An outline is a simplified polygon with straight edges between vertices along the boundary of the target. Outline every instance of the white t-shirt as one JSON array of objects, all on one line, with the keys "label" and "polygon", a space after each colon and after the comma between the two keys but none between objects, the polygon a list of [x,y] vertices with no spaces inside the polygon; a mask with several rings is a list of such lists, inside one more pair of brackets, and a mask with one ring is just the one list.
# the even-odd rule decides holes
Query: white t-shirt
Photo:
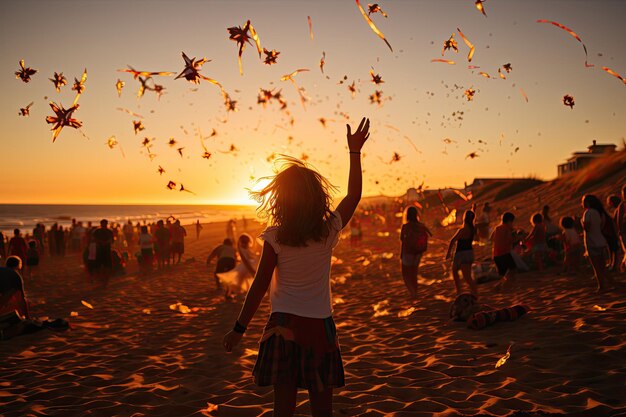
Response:
[{"label": "white t-shirt", "polygon": [[575,247],[581,245],[581,240],[579,235],[576,231],[575,229],[571,228],[564,230],[564,234],[566,242],[567,242],[570,247]]},{"label": "white t-shirt", "polygon": [[153,239],[151,235],[147,233],[141,233],[139,237],[140,248],[143,249],[152,249],[153,247]]},{"label": "white t-shirt", "polygon": [[606,247],[608,244],[602,232],[602,218],[600,213],[594,209],[587,209],[583,215],[583,224],[585,229],[584,238],[586,247],[599,248]]},{"label": "white t-shirt", "polygon": [[326,318],[332,315],[330,277],[332,251],[337,244],[342,226],[342,219],[336,210],[330,220],[329,236],[319,242],[311,241],[304,247],[296,247],[279,244],[276,240],[277,227],[269,227],[261,234],[261,238],[272,246],[277,255],[277,264],[274,277],[271,282],[270,293],[272,312],[282,312],[310,318]]}]

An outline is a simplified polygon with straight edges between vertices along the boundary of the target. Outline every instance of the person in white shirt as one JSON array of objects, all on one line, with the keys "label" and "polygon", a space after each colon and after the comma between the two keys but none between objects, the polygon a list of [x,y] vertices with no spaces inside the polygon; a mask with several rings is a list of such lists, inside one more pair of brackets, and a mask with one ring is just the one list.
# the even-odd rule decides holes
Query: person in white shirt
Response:
[{"label": "person in white shirt", "polygon": [[312,416],[331,416],[333,388],[345,386],[343,366],[332,313],[330,281],[331,253],[338,242],[341,229],[349,222],[360,200],[362,189],[362,178],[360,152],[369,135],[369,120],[363,118],[355,134],[347,125],[347,141],[350,159],[350,167],[347,194],[334,211],[330,211],[332,185],[321,175],[297,159],[287,158],[282,169],[267,186],[254,194],[262,201],[261,211],[270,217],[271,225],[260,236],[265,240],[260,262],[253,282],[234,327],[223,339],[224,349],[230,352],[240,341],[266,292],[270,288],[271,314],[260,343],[258,356],[253,372],[256,384],[260,386],[274,385],[274,416],[290,416],[294,413],[298,388],[308,389]]},{"label": "person in white shirt", "polygon": [[586,251],[591,263],[598,286],[597,291],[602,292],[614,287],[615,283],[612,278],[608,273],[606,267],[606,262],[608,251],[608,246],[607,241],[602,232],[605,221],[610,220],[601,202],[596,196],[588,194],[582,198],[582,205],[585,209],[582,221],[584,232],[584,242]]}]

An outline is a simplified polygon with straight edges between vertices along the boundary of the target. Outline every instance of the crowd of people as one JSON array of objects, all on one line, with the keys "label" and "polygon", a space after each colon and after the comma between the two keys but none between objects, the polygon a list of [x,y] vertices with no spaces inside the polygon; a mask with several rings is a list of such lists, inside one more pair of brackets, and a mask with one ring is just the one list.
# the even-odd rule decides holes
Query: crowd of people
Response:
[{"label": "crowd of people", "polygon": [[[516,282],[516,272],[534,269],[543,274],[547,266],[560,268],[559,274],[582,275],[583,257],[587,258],[595,279],[597,292],[611,291],[617,286],[615,275],[626,273],[626,185],[620,195],[609,195],[606,200],[611,213],[606,209],[600,198],[591,194],[583,196],[581,202],[582,216],[562,216],[557,224],[552,219],[549,206],[545,205],[541,210],[531,215],[529,222],[531,229],[529,233],[514,226],[516,215],[508,210],[502,213],[498,224],[492,227],[491,206],[485,202],[478,216],[476,205],[464,212],[462,225],[450,240],[445,258],[452,259],[452,275],[457,295],[464,293],[464,281],[470,293],[477,297],[478,290],[473,272],[475,260],[473,243],[481,240],[491,247],[491,258],[500,280],[497,287],[504,288]],[[402,274],[411,298],[417,298],[417,276],[420,260],[427,247],[426,242],[431,233],[417,217],[418,210],[412,205],[406,211],[406,223],[401,227],[401,246]]]}]

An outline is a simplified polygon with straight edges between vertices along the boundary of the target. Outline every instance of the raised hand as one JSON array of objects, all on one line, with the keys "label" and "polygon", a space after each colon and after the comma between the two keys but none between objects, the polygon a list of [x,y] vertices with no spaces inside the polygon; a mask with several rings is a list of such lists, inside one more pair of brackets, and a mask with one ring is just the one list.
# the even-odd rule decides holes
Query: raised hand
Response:
[{"label": "raised hand", "polygon": [[363,145],[369,137],[369,127],[370,123],[369,119],[364,117],[361,121],[357,129],[353,135],[351,132],[351,128],[349,124],[347,124],[347,140],[350,153],[351,152],[360,152]]}]

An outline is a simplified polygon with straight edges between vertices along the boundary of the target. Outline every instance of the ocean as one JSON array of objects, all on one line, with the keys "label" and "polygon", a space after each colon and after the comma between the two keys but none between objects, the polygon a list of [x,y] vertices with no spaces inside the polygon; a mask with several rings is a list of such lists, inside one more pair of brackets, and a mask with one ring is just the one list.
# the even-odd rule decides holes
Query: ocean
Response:
[{"label": "ocean", "polygon": [[0,230],[11,237],[15,228],[21,229],[23,234],[31,233],[36,223],[44,223],[47,229],[55,223],[65,226],[70,226],[72,218],[85,224],[90,221],[97,226],[101,219],[106,219],[110,222],[125,223],[130,220],[134,223],[154,222],[172,216],[180,220],[183,225],[195,223],[199,219],[201,223],[222,222],[234,218],[240,219],[244,216],[250,219],[257,219],[254,206],[214,205],[73,205],[39,204],[0,204]]}]

